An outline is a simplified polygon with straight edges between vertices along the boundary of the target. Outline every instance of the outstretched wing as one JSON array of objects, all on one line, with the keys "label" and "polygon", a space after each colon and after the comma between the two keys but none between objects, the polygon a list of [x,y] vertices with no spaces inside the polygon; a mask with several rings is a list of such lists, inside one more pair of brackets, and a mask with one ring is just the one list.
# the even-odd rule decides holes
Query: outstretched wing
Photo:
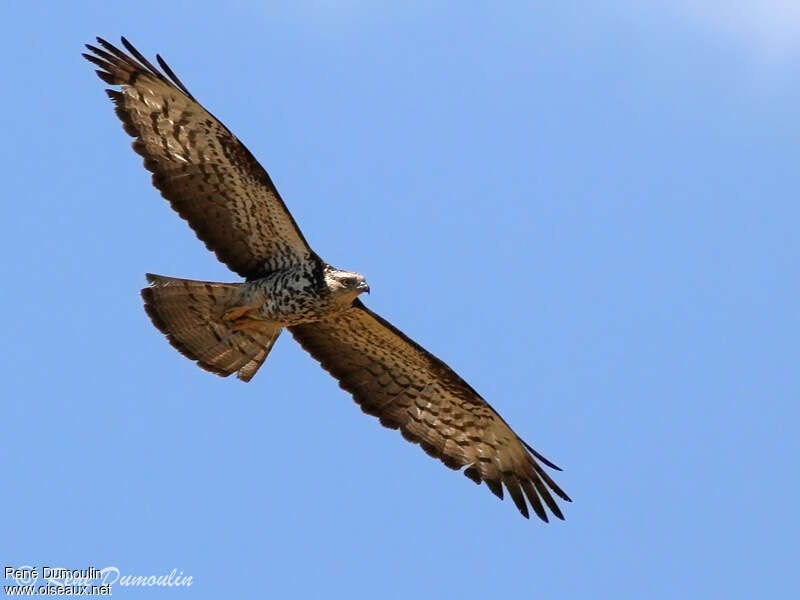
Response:
[{"label": "outstretched wing", "polygon": [[127,133],[136,138],[132,148],[144,158],[144,166],[153,173],[153,184],[195,231],[198,237],[232,270],[249,279],[261,277],[271,270],[301,264],[312,252],[267,173],[242,143],[220,122],[197,102],[160,56],[156,58],[166,76],[151,64],[124,37],[121,42],[131,55],[126,54],[101,38],[96,38],[102,48],[86,45],[93,54],[83,54],[85,58],[101,68],[96,72],[105,83],[121,86],[121,90],[107,90]]},{"label": "outstretched wing", "polygon": [[356,300],[352,308],[336,317],[323,321],[289,327],[290,331],[302,346],[354,396],[364,412],[378,417],[385,427],[398,428],[407,440],[420,444],[427,453],[454,469],[466,467],[464,474],[480,485],[483,480],[493,493],[502,499],[504,485],[523,516],[529,517],[525,497],[539,518],[548,521],[543,502],[557,518],[564,518],[550,491],[567,501],[571,500],[547,474],[536,459],[553,468],[560,470],[518,437],[495,410],[448,366]]}]

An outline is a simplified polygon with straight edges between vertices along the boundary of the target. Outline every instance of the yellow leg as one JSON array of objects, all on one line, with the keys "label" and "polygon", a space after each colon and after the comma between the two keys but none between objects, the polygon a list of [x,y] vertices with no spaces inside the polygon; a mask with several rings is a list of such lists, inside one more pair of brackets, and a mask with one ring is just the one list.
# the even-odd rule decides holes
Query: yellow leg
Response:
[{"label": "yellow leg", "polygon": [[234,323],[231,328],[232,331],[237,331],[258,330],[264,326],[264,321],[253,319],[245,318],[241,318]]},{"label": "yellow leg", "polygon": [[222,317],[225,320],[233,321],[242,318],[248,311],[259,309],[263,303],[256,303],[251,305],[239,306],[233,307],[225,311]]}]

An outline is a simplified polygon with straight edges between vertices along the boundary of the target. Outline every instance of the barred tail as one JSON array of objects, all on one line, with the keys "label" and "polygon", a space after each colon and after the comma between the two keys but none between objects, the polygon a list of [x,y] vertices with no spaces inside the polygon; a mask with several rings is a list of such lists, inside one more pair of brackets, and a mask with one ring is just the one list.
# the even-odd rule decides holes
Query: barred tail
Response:
[{"label": "barred tail", "polygon": [[141,291],[146,311],[153,323],[176,349],[204,369],[221,376],[228,376],[235,372],[240,380],[249,381],[260,367],[271,349],[282,328],[266,323],[259,323],[257,327],[235,330],[234,322],[223,318],[226,311],[236,304],[238,288],[243,284],[234,284],[194,281],[147,274],[147,280],[151,285]]}]

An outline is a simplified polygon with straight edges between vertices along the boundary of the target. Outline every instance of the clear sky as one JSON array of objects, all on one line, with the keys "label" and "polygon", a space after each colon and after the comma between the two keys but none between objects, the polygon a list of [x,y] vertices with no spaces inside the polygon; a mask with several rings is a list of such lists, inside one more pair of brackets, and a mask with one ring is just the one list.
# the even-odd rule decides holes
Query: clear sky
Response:
[{"label": "clear sky", "polygon": [[[3,311],[0,566],[117,567],[122,574],[149,576],[181,571],[195,581],[190,590],[113,590],[118,597],[403,598],[780,598],[797,589],[800,313],[799,308],[800,9],[780,2],[604,2],[440,3],[351,2],[4,3],[2,7],[2,232]],[[525,521],[516,510],[369,418],[287,334],[251,383],[216,378],[177,354],[147,320],[139,295],[145,272],[208,280],[236,281],[154,191],[81,48],[98,34],[115,42],[124,34],[149,58],[160,52],[197,98],[241,138],[269,171],[312,246],[331,264],[365,273],[373,291],[366,303],[456,369],[537,449],[564,468],[556,479],[574,499],[563,522]]]}]

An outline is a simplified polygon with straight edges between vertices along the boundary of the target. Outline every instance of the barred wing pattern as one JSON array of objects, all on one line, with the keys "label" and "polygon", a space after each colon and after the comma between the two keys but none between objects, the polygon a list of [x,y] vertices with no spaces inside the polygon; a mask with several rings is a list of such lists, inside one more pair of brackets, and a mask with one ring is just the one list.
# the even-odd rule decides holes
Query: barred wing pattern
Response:
[{"label": "barred wing pattern", "polygon": [[121,41],[132,57],[100,38],[96,39],[102,48],[86,45],[92,53],[82,55],[101,68],[96,73],[108,84],[121,86],[121,90],[107,90],[127,133],[136,138],[132,148],[144,158],[144,166],[153,173],[153,184],[195,231],[197,235],[229,268],[248,279],[258,278],[273,270],[301,264],[313,254],[267,173],[242,143],[220,122],[197,102],[159,55],[157,59],[167,77],[151,64],[124,37]]},{"label": "barred wing pattern", "polygon": [[400,430],[407,440],[420,444],[427,453],[454,469],[466,467],[464,474],[480,485],[483,480],[492,492],[502,499],[504,485],[523,516],[529,517],[525,497],[537,515],[544,521],[548,520],[543,504],[558,518],[563,519],[563,514],[554,500],[551,491],[566,501],[571,501],[537,462],[536,457],[548,466],[560,470],[519,438],[492,407],[448,366],[356,300],[352,308],[335,318],[289,328],[296,340],[339,381],[341,387],[351,393],[364,412],[378,417],[384,426]]},{"label": "barred wing pattern", "polygon": [[[156,57],[163,74],[122,37],[127,54],[98,37],[99,47],[87,45],[91,53],[83,56],[99,67],[99,78],[121,90],[107,90],[126,131],[135,138],[132,148],[144,158],[144,166],[153,173],[154,185],[224,264],[250,281],[275,271],[295,266],[313,267],[324,264],[308,245],[265,170],[230,131],[198,103],[159,55]],[[528,504],[543,521],[549,520],[545,507],[556,517],[564,518],[552,495],[571,501],[539,464],[559,469],[518,437],[494,409],[448,366],[355,299],[351,308],[330,319],[289,327],[294,337],[359,403],[364,412],[377,416],[383,425],[400,430],[401,434],[452,469],[464,469],[464,474],[478,484],[483,482],[501,499],[506,489],[523,516],[529,517]],[[219,284],[150,276],[151,287],[143,291],[148,314],[176,348],[202,366],[224,376],[238,370],[240,379],[249,380],[263,362],[280,331],[280,327],[247,332],[219,326],[219,310],[228,289],[242,284]]]}]

